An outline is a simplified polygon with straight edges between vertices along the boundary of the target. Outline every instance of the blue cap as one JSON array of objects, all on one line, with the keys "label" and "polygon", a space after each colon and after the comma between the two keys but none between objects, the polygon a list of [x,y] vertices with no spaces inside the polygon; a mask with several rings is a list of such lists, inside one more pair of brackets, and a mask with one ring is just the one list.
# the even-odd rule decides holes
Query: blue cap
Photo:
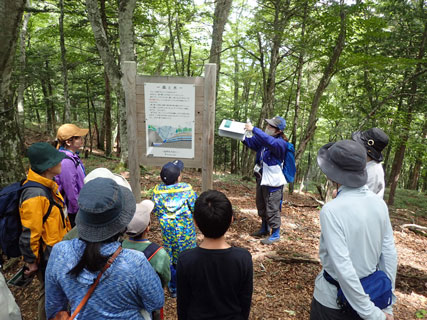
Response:
[{"label": "blue cap", "polygon": [[279,116],[277,116],[271,119],[265,119],[266,122],[272,126],[279,129],[281,131],[283,131],[286,127],[286,120]]}]

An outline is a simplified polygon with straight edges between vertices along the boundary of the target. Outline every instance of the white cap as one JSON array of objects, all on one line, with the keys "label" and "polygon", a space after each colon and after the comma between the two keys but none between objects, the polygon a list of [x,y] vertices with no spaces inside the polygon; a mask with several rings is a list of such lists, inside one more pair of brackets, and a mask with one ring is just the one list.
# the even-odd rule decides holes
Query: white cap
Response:
[{"label": "white cap", "polygon": [[131,187],[129,183],[125,178],[118,174],[113,173],[109,170],[106,168],[97,168],[93,170],[83,179],[85,184],[90,181],[97,178],[108,178],[113,180],[118,184],[122,186],[127,188],[132,191]]},{"label": "white cap", "polygon": [[154,203],[149,200],[143,200],[142,202],[136,205],[136,210],[134,215],[131,221],[127,227],[126,234],[131,236],[135,236],[140,234],[145,231],[150,222],[150,214],[154,207]]}]

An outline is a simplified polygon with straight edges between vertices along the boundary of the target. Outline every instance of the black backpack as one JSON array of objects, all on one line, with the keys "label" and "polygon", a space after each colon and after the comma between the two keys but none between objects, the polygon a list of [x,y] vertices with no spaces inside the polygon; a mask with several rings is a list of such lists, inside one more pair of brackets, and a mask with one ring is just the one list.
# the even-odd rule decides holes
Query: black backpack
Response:
[{"label": "black backpack", "polygon": [[22,256],[19,247],[19,239],[22,232],[22,227],[19,210],[20,202],[20,198],[23,190],[27,188],[36,187],[43,190],[50,202],[49,208],[43,219],[43,225],[51,213],[52,206],[56,204],[52,196],[51,189],[39,183],[33,181],[29,181],[24,185],[21,184],[26,180],[21,180],[23,181],[13,183],[7,186],[0,191],[0,243],[2,251],[8,258]]},{"label": "black backpack", "polygon": [[162,247],[155,243],[151,243],[143,252],[149,262],[154,256],[155,256]]}]

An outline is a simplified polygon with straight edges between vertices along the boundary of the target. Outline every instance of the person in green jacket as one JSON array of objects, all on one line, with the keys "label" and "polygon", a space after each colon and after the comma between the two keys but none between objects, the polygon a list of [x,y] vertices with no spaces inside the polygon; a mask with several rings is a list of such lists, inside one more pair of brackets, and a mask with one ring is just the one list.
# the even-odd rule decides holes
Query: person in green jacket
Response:
[{"label": "person in green jacket", "polygon": [[[166,287],[171,279],[170,264],[169,256],[165,249],[157,244],[153,243],[148,240],[148,234],[150,230],[150,214],[154,207],[154,203],[149,200],[143,200],[141,203],[137,204],[135,214],[133,218],[127,227],[126,233],[129,237],[129,239],[125,239],[122,243],[123,248],[138,250],[144,253],[153,268],[159,276],[163,287]],[[163,319],[163,308],[160,310],[155,310],[152,315],[152,320],[158,320]]]}]

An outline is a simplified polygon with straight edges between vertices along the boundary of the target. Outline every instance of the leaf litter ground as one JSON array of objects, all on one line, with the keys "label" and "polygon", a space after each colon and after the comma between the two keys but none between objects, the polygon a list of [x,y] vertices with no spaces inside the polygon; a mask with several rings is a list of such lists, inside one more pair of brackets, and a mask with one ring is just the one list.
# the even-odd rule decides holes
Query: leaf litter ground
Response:
[{"label": "leaf litter ground", "polygon": [[[248,235],[256,230],[260,225],[255,205],[255,188],[253,182],[236,180],[220,179],[214,181],[214,188],[225,193],[231,201],[237,216],[226,237],[230,244],[248,249],[253,256],[254,270],[254,288],[250,319],[309,319],[309,315],[315,277],[321,269],[318,258],[318,247],[320,234],[319,211],[318,204],[306,194],[285,195],[285,204],[282,210],[282,236],[281,241],[270,246],[262,245],[258,240]],[[412,220],[404,210],[390,211],[399,260],[396,288],[397,302],[394,309],[395,319],[417,319],[416,312],[421,309],[427,309],[427,238],[399,226]],[[35,279],[27,288],[11,288],[21,310],[24,320],[37,319],[38,281]],[[147,196],[158,181],[158,169],[142,175],[142,188]],[[197,172],[186,169],[183,181],[190,183],[199,194],[201,190],[201,175]],[[177,319],[176,310],[176,299],[171,298],[165,289],[165,319]],[[151,240],[161,244],[161,232],[156,219],[152,217]],[[6,271],[5,275],[8,280],[22,265],[20,261]],[[416,223],[427,227],[427,219],[418,216]],[[199,243],[202,237],[198,231]]]}]

